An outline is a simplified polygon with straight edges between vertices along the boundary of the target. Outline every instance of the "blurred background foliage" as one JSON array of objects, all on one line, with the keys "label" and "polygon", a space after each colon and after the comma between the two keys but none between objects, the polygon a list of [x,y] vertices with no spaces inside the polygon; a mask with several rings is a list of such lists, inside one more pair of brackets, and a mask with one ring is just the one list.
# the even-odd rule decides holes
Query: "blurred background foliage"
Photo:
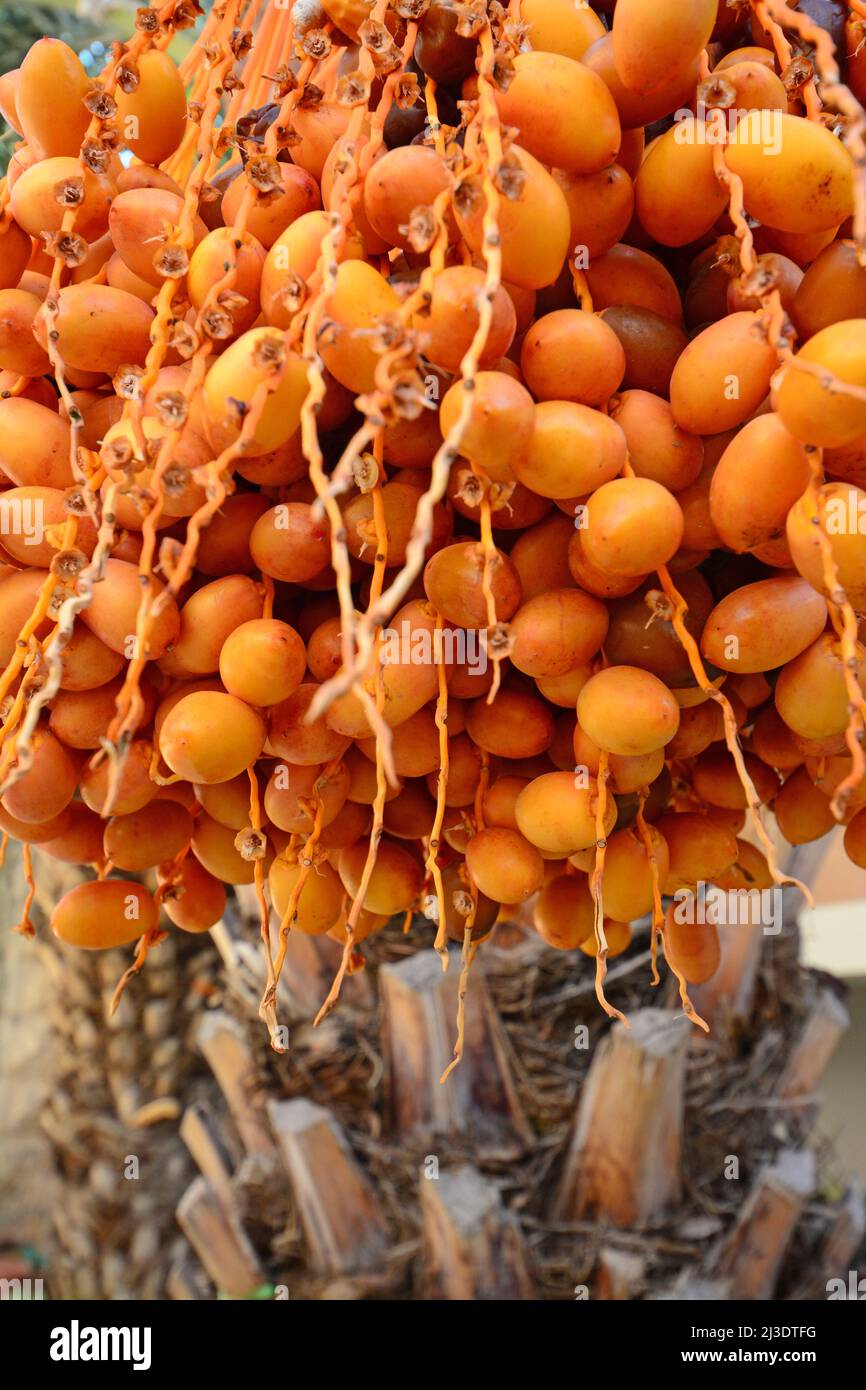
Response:
[{"label": "blurred background foliage", "polygon": [[[53,4],[29,3],[23,0],[18,3],[0,3],[0,65],[4,71],[17,67],[31,44],[40,37],[49,36],[61,38],[80,53],[87,51],[90,43],[106,46],[113,39],[128,34],[132,23],[135,6],[134,1],[103,3],[99,0],[54,0]],[[103,54],[91,54],[93,68],[99,67]]]}]

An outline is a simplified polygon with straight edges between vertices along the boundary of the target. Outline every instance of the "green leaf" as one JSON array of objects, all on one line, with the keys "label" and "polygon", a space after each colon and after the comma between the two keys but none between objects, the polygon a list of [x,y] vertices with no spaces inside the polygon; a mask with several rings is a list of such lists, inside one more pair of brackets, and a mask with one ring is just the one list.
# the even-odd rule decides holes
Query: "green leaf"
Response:
[{"label": "green leaf", "polygon": [[218,1301],[251,1301],[256,1300],[261,1301],[273,1299],[275,1291],[274,1284],[266,1283],[261,1285],[247,1294],[238,1298],[220,1290],[217,1295]]}]

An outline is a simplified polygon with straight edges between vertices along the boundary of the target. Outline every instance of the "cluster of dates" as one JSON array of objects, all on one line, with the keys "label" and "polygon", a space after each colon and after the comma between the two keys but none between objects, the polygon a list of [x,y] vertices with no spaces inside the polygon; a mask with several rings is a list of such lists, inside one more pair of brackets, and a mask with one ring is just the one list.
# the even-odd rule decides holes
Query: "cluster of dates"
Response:
[{"label": "cluster of dates", "polygon": [[[51,925],[62,939],[89,948],[140,941],[138,963],[167,926],[204,932],[222,916],[227,886],[254,882],[281,919],[276,964],[266,927],[268,1021],[289,930],[329,934],[345,944],[342,972],[360,964],[357,947],[395,914],[424,909],[441,951],[450,936],[470,955],[505,909],[534,897],[535,927],[550,946],[596,956],[601,1002],[605,959],[628,948],[632,922],[648,913],[682,988],[715,972],[720,950],[717,926],[664,909],[663,899],[704,885],[757,890],[782,881],[768,812],[794,846],[844,823],[847,854],[866,868],[865,653],[858,629],[866,604],[866,231],[863,21],[859,4],[762,2],[499,0],[299,0],[293,9],[222,0],[211,9],[175,0],[138,10],[136,31],[94,83],[64,43],[43,38],[0,84],[0,110],[19,136],[0,202],[0,699],[0,826],[5,834],[92,872],[57,904]],[[202,25],[180,67],[169,53],[174,31]]]}]

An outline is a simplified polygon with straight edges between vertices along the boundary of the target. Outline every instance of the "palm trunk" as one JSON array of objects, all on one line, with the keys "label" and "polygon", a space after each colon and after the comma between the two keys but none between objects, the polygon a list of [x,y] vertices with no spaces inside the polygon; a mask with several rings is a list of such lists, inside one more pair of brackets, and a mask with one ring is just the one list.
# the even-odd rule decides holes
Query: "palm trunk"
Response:
[{"label": "palm trunk", "polygon": [[[129,954],[67,951],[41,929],[35,956],[16,938],[15,960],[41,964],[42,990],[20,994],[15,1032],[34,1041],[30,1063],[5,1079],[6,1097],[31,1097],[30,1158],[7,1171],[21,1214],[47,1207],[33,1138],[37,1108],[50,1143],[55,1251],[47,1278],[50,1296],[135,1299],[264,1296],[420,1299],[731,1297],[823,1297],[827,1281],[855,1268],[866,1222],[861,1192],[832,1169],[832,1155],[810,1148],[817,1083],[847,1020],[834,985],[799,967],[795,929],[742,945],[744,927],[728,931],[720,983],[696,1001],[715,1027],[709,1040],[680,1017],[671,981],[652,989],[641,945],[609,970],[610,996],[632,1020],[631,1033],[598,1014],[591,963],[549,950],[521,924],[501,925],[468,974],[465,1057],[443,1088],[437,1078],[454,1040],[458,960],[447,979],[416,967],[431,929],[417,920],[408,938],[395,923],[365,944],[367,969],[348,979],[340,1009],[317,1031],[308,1025],[339,952],[328,939],[295,939],[278,1007],[291,1032],[286,1056],[272,1054],[257,1010],[263,975],[256,922],[233,909],[206,942],[175,933],[154,952],[111,1020],[106,1008]],[[38,858],[39,903],[49,906],[75,877],[75,870]],[[46,1027],[54,1032],[53,1074],[47,1099],[44,1060]],[[33,1238],[18,1221],[17,1241]]]},{"label": "palm trunk", "polygon": [[[276,1058],[256,1011],[262,977],[256,921],[231,915],[216,932],[227,972],[223,1024],[209,1023],[203,1046],[223,1099],[210,1116],[211,1135],[220,1133],[224,1162],[215,1177],[212,1143],[195,1152],[203,1176],[188,1196],[190,1207],[203,1202],[204,1187],[220,1191],[206,1212],[207,1222],[186,1228],[214,1291],[227,1285],[247,1297],[266,1284],[297,1298],[823,1298],[826,1281],[853,1269],[866,1227],[863,1197],[857,1184],[832,1173],[832,1156],[809,1146],[817,1109],[814,1089],[847,1020],[838,990],[798,965],[797,930],[790,921],[778,937],[759,935],[744,948],[740,937],[749,929],[729,927],[724,945],[729,957],[724,986],[706,992],[700,1004],[714,1018],[709,1040],[679,1014],[677,990],[669,976],[656,990],[648,982],[648,952],[636,950],[609,970],[609,997],[631,1018],[631,1032],[600,1015],[595,1001],[592,964],[546,948],[520,925],[503,925],[479,954],[469,977],[465,1057],[448,1082],[454,1099],[424,1109],[441,1031],[453,1043],[454,1019],[443,1025],[437,972],[417,974],[414,951],[429,949],[429,927],[416,920],[408,940],[396,923],[366,943],[367,970],[352,981],[340,1010],[315,1031],[291,1015],[331,962],[329,941],[299,941],[295,976],[282,1001],[292,1036],[288,1056]],[[250,1194],[250,1139],[279,1196],[269,1233]],[[333,1206],[334,1187],[362,1183],[350,1212]],[[399,1089],[401,1076],[411,1076],[417,1093],[411,1105]],[[228,1040],[214,1049],[212,1027],[221,1026]]]},{"label": "palm trunk", "polygon": [[154,951],[141,975],[131,981],[113,1018],[108,1009],[117,980],[129,964],[129,951],[87,952],[64,947],[48,933],[43,920],[57,896],[79,878],[78,871],[39,855],[37,907],[41,907],[38,950],[43,965],[47,1015],[53,1031],[53,1083],[42,1118],[59,1181],[53,1209],[54,1246],[47,1283],[51,1297],[144,1300],[164,1297],[169,1267],[181,1243],[173,1209],[190,1178],[191,1164],[178,1133],[179,1114],[194,1096],[201,1063],[187,1041],[191,1025],[204,1006],[213,971],[213,953],[209,944],[175,932]]}]

